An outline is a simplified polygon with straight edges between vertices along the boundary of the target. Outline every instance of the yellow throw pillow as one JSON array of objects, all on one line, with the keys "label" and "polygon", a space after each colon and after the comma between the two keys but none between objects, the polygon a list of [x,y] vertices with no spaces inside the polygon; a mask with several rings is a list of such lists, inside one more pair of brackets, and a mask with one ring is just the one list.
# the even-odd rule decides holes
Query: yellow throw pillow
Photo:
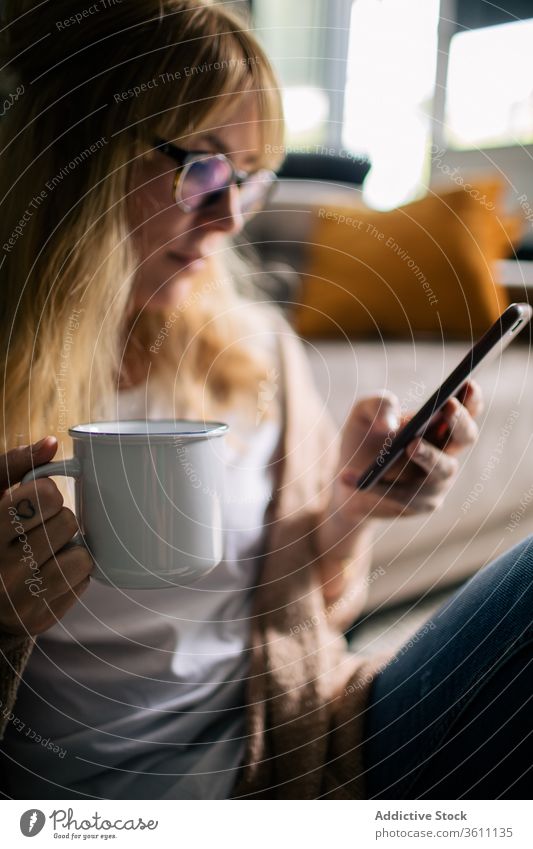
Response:
[{"label": "yellow throw pillow", "polygon": [[519,220],[501,212],[502,183],[495,178],[475,183],[471,191],[460,188],[438,193],[432,192],[422,199],[388,212],[344,207],[315,207],[307,264],[304,268],[300,300],[293,317],[297,331],[305,336],[367,335],[381,333],[392,336],[406,336],[415,331],[444,332],[448,335],[469,338],[486,330],[508,303],[506,292],[494,278],[493,261],[509,254],[520,230]]}]

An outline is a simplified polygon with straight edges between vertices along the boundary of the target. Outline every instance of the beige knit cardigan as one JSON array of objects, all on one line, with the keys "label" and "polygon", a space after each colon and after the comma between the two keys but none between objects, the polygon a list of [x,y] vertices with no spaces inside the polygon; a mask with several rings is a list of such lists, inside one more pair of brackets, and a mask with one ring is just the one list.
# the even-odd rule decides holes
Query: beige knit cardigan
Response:
[{"label": "beige knit cardigan", "polygon": [[[313,534],[328,497],[328,488],[336,470],[340,436],[315,388],[301,340],[277,311],[272,318],[279,345],[283,399],[282,446],[276,465],[277,482],[267,515],[266,546],[256,590],[251,624],[250,669],[247,685],[247,753],[233,796],[246,798],[345,799],[364,798],[364,784],[361,757],[361,734],[369,685],[388,657],[360,658],[348,652],[344,638],[329,625],[320,582]],[[34,644],[34,639],[0,634],[0,740],[12,711],[16,717],[16,698],[18,686]],[[361,607],[365,592],[361,583]]]}]

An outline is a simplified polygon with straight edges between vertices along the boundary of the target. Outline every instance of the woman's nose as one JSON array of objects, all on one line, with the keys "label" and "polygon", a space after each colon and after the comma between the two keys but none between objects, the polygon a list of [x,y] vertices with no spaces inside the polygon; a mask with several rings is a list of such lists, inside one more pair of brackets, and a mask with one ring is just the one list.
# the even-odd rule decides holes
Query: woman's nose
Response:
[{"label": "woman's nose", "polygon": [[244,218],[241,210],[240,201],[240,193],[238,188],[234,183],[226,189],[220,192],[215,202],[204,208],[203,214],[210,229],[214,229],[231,234],[236,234],[241,231],[244,225]]}]

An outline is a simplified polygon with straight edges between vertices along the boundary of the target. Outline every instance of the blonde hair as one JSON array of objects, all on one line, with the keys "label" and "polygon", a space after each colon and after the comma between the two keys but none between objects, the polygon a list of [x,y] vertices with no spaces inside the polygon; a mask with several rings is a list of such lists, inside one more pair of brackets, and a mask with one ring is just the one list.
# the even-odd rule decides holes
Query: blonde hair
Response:
[{"label": "blonde hair", "polygon": [[224,107],[242,92],[254,90],[259,100],[262,166],[276,168],[280,158],[269,151],[283,148],[283,119],[278,85],[268,59],[245,23],[223,6],[197,0],[107,0],[89,14],[86,3],[58,0],[51,3],[3,0],[2,64],[9,71],[12,90],[20,92],[0,122],[2,159],[0,181],[3,214],[0,221],[1,354],[4,424],[2,450],[55,433],[62,449],[57,456],[71,454],[67,426],[97,418],[116,418],[116,395],[123,354],[150,359],[150,371],[175,392],[175,413],[217,419],[226,406],[256,401],[258,387],[272,366],[267,357],[247,341],[265,326],[265,309],[237,285],[231,246],[225,256],[214,257],[170,321],[168,311],[146,312],[127,319],[130,293],[137,262],[128,228],[126,200],[133,172],[141,156],[148,156],[154,134],[173,139],[215,125]]}]

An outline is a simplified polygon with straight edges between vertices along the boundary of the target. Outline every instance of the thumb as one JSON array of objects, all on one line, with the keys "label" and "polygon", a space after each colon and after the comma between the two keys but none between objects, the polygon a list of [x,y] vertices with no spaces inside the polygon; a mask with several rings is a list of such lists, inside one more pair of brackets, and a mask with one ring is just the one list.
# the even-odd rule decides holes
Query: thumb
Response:
[{"label": "thumb", "polygon": [[400,423],[401,413],[400,403],[397,396],[387,390],[382,390],[375,394],[362,398],[354,407],[353,412],[360,422],[364,422],[369,429],[381,431],[394,431],[398,429]]},{"label": "thumb", "polygon": [[33,444],[12,449],[0,456],[0,492],[2,496],[7,489],[20,482],[24,475],[35,467],[50,461],[56,453],[58,445],[56,437],[49,435]]}]

